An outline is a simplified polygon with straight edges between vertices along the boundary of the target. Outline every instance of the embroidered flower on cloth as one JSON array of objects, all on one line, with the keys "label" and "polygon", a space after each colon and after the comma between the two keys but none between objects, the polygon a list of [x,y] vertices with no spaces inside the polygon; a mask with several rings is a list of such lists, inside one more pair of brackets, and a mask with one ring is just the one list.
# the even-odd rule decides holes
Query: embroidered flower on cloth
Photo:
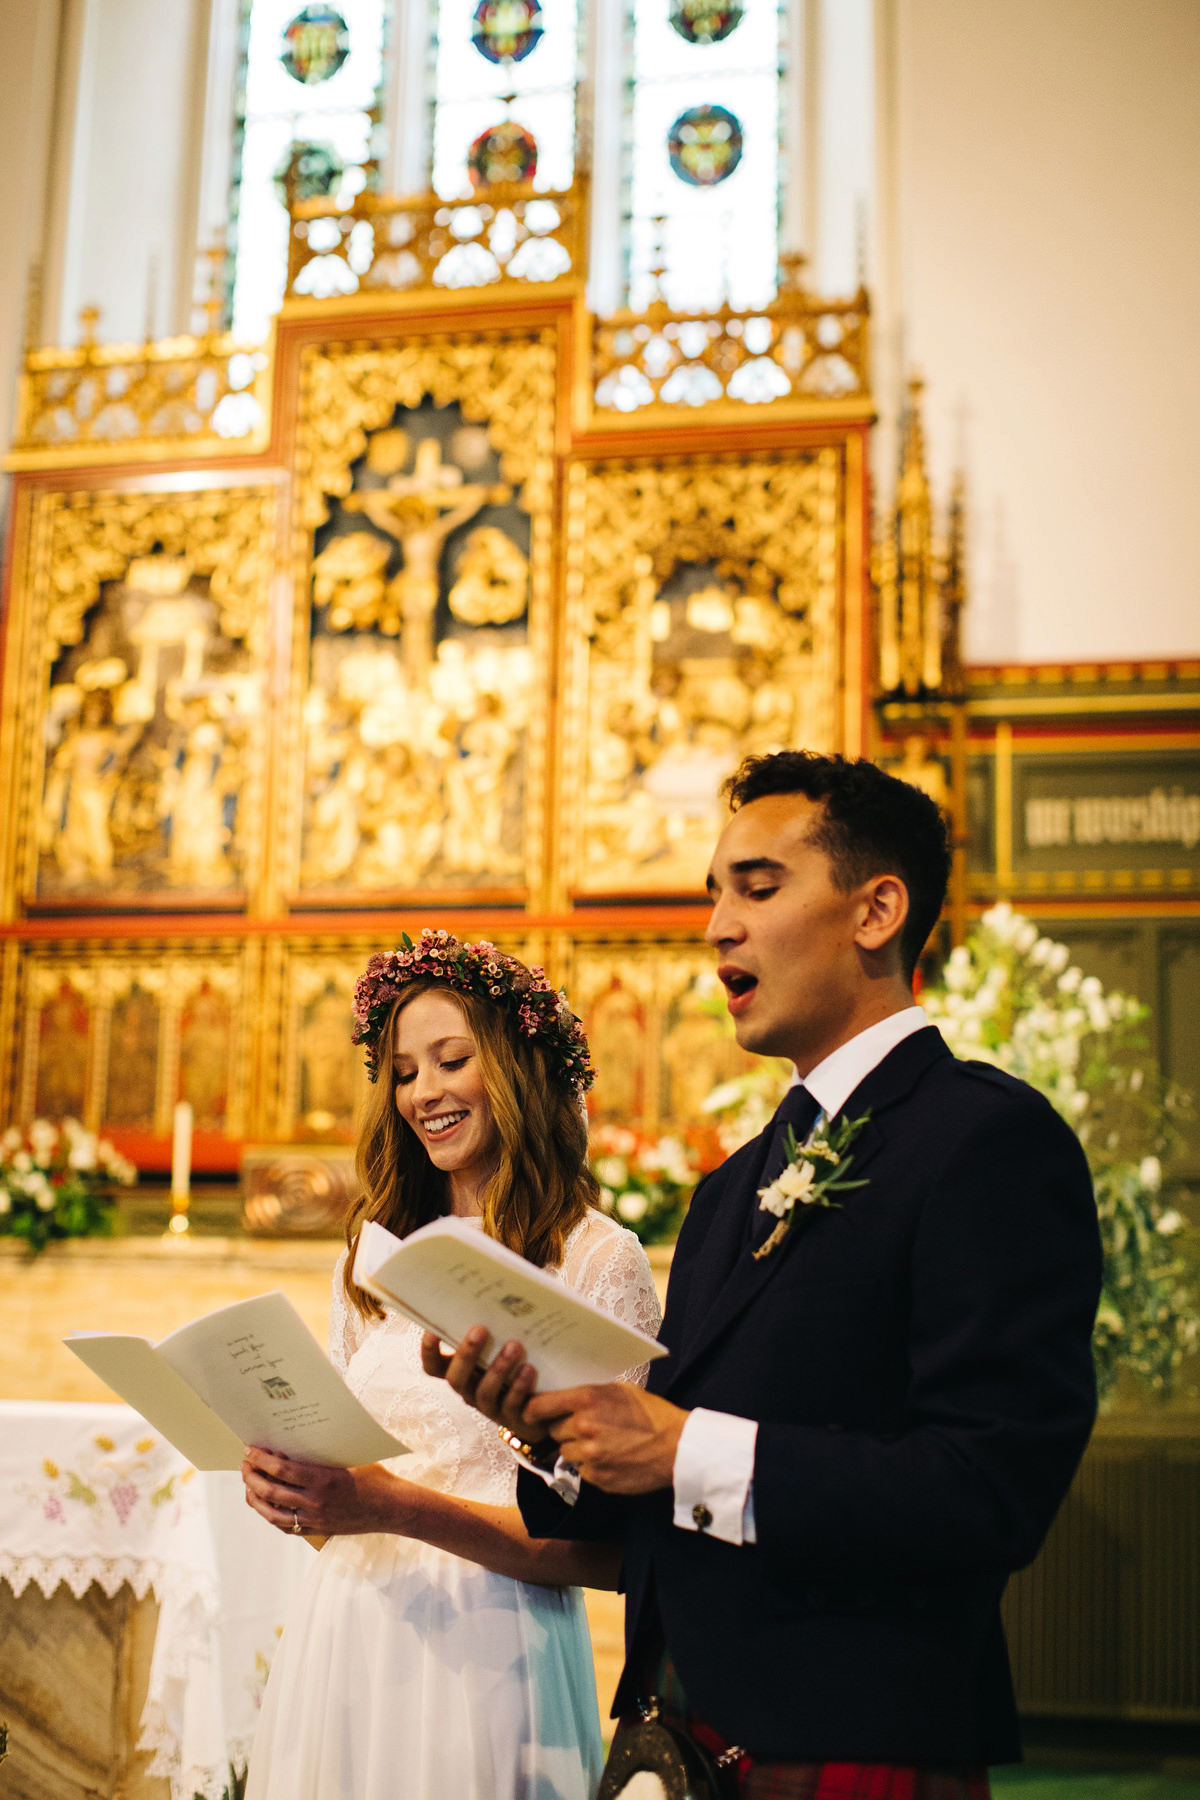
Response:
[{"label": "embroidered flower on cloth", "polygon": [[849,1149],[869,1119],[868,1113],[855,1120],[844,1119],[831,1133],[822,1128],[803,1145],[798,1144],[793,1130],[789,1125],[783,1142],[788,1163],[769,1185],[759,1190],[759,1208],[775,1216],[779,1221],[762,1245],[752,1253],[757,1261],[773,1253],[784,1240],[799,1214],[797,1208],[837,1208],[842,1203],[829,1197],[834,1192],[866,1186],[867,1181],[846,1179],[846,1172],[850,1165]]}]

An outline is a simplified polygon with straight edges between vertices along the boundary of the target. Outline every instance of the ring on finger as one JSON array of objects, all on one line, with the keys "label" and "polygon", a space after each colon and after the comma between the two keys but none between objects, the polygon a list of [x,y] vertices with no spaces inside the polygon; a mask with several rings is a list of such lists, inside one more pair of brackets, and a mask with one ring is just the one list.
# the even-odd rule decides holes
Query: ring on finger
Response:
[{"label": "ring on finger", "polygon": [[303,1530],[298,1517],[298,1513],[293,1509],[293,1524],[290,1530],[292,1534],[297,1535],[302,1534]]}]

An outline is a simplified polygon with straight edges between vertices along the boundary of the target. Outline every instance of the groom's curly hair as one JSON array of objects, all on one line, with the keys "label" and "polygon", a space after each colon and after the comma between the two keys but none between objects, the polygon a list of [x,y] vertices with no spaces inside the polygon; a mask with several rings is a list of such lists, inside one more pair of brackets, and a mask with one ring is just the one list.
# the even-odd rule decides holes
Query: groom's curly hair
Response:
[{"label": "groom's curly hair", "polygon": [[935,802],[919,788],[891,776],[869,761],[800,750],[784,751],[746,758],[720,790],[734,812],[750,802],[772,795],[799,794],[822,806],[822,815],[809,832],[809,840],[828,857],[835,886],[844,892],[877,875],[890,874],[901,878],[908,893],[909,911],[900,939],[901,957],[909,979],[943,906],[949,881],[951,857],[945,818]]}]

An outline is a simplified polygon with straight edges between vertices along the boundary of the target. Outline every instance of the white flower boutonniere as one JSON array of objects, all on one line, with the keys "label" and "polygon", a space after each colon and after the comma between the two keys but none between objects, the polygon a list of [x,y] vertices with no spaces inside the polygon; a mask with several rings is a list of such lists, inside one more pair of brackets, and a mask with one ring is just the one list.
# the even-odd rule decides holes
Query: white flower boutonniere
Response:
[{"label": "white flower boutonniere", "polygon": [[784,1142],[788,1163],[771,1183],[759,1191],[760,1209],[777,1216],[779,1222],[753,1256],[762,1260],[779,1246],[798,1217],[798,1208],[834,1208],[841,1205],[830,1194],[868,1185],[866,1181],[845,1178],[850,1161],[848,1150],[870,1118],[867,1113],[855,1120],[844,1119],[832,1133],[823,1129],[802,1146],[797,1143],[793,1129],[788,1126]]}]

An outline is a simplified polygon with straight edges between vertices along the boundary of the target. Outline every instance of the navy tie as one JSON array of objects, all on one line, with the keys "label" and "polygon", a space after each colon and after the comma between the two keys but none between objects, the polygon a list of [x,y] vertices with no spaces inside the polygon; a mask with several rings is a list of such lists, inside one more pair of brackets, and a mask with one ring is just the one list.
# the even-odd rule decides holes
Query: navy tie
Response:
[{"label": "navy tie", "polygon": [[790,1125],[798,1144],[803,1144],[809,1135],[821,1110],[820,1102],[801,1084],[790,1088],[776,1112],[772,1126],[767,1153],[756,1183],[748,1231],[750,1243],[756,1248],[778,1221],[773,1215],[762,1210],[758,1202],[758,1192],[770,1184],[782,1171],[787,1164],[786,1134]]}]

